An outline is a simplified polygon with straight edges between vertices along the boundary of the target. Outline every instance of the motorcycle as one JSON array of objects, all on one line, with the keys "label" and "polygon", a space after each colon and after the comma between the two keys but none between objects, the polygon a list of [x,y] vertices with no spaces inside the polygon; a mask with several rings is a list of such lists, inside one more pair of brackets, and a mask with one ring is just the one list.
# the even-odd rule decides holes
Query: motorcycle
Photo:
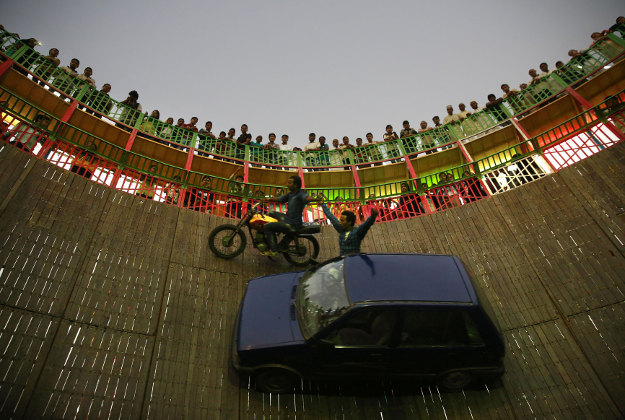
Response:
[{"label": "motorcycle", "polygon": [[[275,222],[285,216],[277,212],[272,212],[265,215],[260,213],[257,209],[260,203],[255,203],[236,225],[228,224],[219,225],[213,229],[209,235],[209,247],[214,254],[225,259],[231,259],[242,253],[247,243],[244,227],[247,227],[251,238],[253,247],[263,252],[270,248],[263,230],[266,223]],[[319,251],[319,243],[313,235],[320,232],[320,226],[316,224],[305,224],[302,228],[288,235],[282,235],[282,239],[278,244],[277,252],[281,253],[288,262],[299,267],[305,267],[314,263]]]}]

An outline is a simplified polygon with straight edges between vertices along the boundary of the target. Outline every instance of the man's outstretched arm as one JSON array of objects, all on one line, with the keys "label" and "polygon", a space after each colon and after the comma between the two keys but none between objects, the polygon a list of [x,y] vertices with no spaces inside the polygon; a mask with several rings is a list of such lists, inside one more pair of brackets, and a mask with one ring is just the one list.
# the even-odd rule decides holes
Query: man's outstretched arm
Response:
[{"label": "man's outstretched arm", "polygon": [[363,239],[372,225],[373,225],[376,219],[379,214],[379,210],[377,208],[373,208],[371,211],[371,215],[360,225],[356,228],[356,232],[353,232],[361,239]]},{"label": "man's outstretched arm", "polygon": [[339,220],[334,216],[328,207],[325,203],[321,203],[321,207],[323,211],[326,216],[330,221],[335,230],[340,233],[342,230],[340,226]]}]

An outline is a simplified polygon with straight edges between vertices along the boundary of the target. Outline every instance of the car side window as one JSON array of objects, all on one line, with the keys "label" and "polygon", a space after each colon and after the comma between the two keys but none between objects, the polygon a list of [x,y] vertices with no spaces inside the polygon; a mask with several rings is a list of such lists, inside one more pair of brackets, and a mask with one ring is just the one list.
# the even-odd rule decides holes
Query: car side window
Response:
[{"label": "car side window", "polygon": [[397,315],[395,311],[378,311],[361,311],[348,319],[347,322],[326,336],[324,340],[332,343],[338,347],[370,346],[379,347],[386,347],[390,345],[392,335],[396,325]]},{"label": "car side window", "polygon": [[475,346],[484,344],[483,339],[475,323],[469,313],[463,310],[444,311],[432,310],[406,310],[403,325],[400,336],[399,347],[440,346]]}]

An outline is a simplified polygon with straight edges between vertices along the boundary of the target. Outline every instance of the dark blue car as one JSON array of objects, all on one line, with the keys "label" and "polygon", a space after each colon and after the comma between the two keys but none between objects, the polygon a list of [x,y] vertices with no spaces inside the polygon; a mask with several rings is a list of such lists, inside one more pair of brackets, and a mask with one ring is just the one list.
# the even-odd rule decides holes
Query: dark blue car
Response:
[{"label": "dark blue car", "polygon": [[363,254],[333,259],[305,272],[292,272],[257,278],[250,281],[240,308],[235,327],[232,357],[235,370],[252,375],[258,390],[266,392],[292,392],[300,383],[302,378],[358,378],[417,377],[433,379],[444,390],[458,390],[469,386],[477,379],[486,380],[503,375],[504,341],[486,301],[479,296],[460,260],[456,256],[420,254]]}]

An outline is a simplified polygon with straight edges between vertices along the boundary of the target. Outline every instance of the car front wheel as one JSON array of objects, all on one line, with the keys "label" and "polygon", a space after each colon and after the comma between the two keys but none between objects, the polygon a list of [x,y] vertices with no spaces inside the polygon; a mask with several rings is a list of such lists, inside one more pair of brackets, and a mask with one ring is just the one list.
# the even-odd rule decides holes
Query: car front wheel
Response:
[{"label": "car front wheel", "polygon": [[295,374],[285,369],[275,368],[270,369],[265,369],[255,374],[254,379],[256,389],[262,392],[273,393],[286,393],[293,392],[300,382],[300,378]]},{"label": "car front wheel", "polygon": [[472,384],[473,380],[473,376],[471,373],[463,371],[452,371],[454,372],[449,372],[440,376],[438,380],[438,384],[443,390],[450,391],[459,391],[466,388]]}]

